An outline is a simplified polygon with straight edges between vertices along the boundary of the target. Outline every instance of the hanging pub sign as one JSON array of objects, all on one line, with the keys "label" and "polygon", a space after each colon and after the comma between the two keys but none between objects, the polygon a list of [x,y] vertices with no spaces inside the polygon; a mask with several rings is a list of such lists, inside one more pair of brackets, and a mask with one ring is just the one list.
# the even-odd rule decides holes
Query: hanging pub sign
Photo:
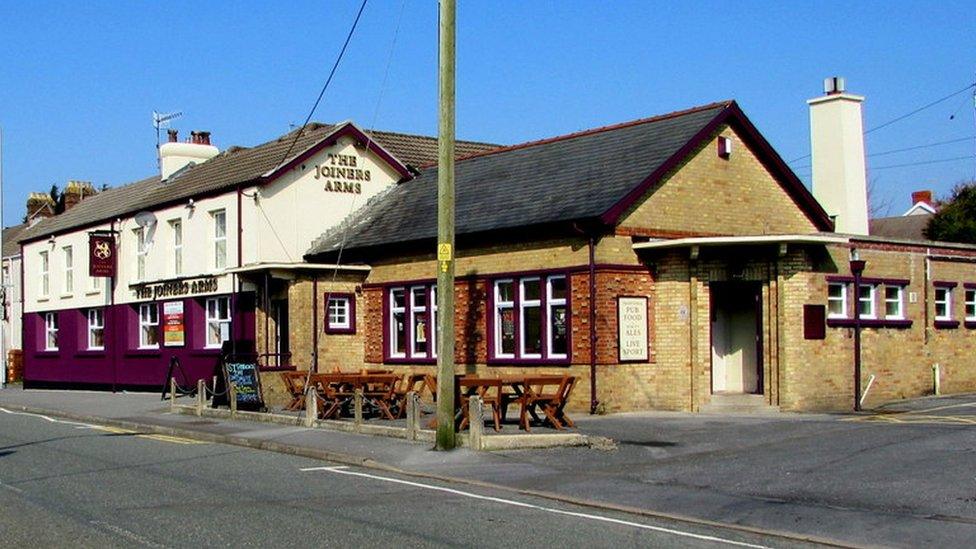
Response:
[{"label": "hanging pub sign", "polygon": [[116,264],[115,256],[116,248],[114,234],[110,233],[105,233],[93,232],[89,234],[89,276],[96,277],[114,277]]},{"label": "hanging pub sign", "polygon": [[184,303],[180,301],[163,302],[163,344],[167,347],[184,346],[185,340]]}]

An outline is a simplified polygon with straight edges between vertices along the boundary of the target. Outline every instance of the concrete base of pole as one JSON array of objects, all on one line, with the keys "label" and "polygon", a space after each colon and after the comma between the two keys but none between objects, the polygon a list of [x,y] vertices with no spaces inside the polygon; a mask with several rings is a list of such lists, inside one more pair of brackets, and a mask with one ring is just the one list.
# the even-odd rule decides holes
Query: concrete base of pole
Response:
[{"label": "concrete base of pole", "polygon": [[307,390],[305,397],[305,406],[304,425],[307,427],[313,427],[317,418],[317,410],[316,395],[313,390]]},{"label": "concrete base of pole", "polygon": [[469,443],[472,450],[482,450],[484,447],[484,425],[483,404],[480,396],[476,395],[470,397],[469,402]]},{"label": "concrete base of pole", "polygon": [[229,403],[232,416],[237,414],[237,394],[236,385],[231,381],[228,388],[229,394]]},{"label": "concrete base of pole", "polygon": [[362,389],[356,389],[354,396],[354,422],[358,425],[363,424],[363,394]]}]

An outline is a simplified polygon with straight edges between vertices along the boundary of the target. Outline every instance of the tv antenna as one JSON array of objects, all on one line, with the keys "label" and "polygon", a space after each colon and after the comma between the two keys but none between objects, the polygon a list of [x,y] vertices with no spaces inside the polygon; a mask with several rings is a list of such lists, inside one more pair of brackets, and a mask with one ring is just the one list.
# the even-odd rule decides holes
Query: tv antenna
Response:
[{"label": "tv antenna", "polygon": [[160,129],[169,128],[170,124],[170,121],[183,115],[183,111],[179,111],[168,113],[161,113],[154,110],[152,111],[153,125],[156,131],[157,149],[157,161],[160,162],[159,150],[160,146]]}]

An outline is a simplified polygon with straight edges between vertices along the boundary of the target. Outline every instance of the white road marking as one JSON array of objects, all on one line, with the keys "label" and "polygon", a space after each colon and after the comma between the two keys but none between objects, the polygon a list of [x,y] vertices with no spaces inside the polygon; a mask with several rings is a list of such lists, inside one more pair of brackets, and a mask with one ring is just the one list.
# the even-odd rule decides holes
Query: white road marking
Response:
[{"label": "white road marking", "polygon": [[9,484],[7,484],[2,481],[0,481],[0,487],[13,491],[20,494],[24,494],[24,491],[20,489]]},{"label": "white road marking", "polygon": [[338,466],[334,467],[315,467],[299,469],[304,472],[322,471],[365,478],[415,487],[435,491],[443,492],[470,498],[561,515],[608,523],[665,533],[677,536],[743,547],[762,549],[770,549],[766,546],[736,541],[728,539],[650,525],[586,513],[569,511],[501,498],[482,495],[444,487],[348,470],[348,466]]},{"label": "white road marking", "polygon": [[17,415],[37,417],[49,422],[76,426],[76,428],[83,429],[96,428],[96,426],[89,424],[57,419],[40,414],[25,412],[12,411],[2,407],[0,407],[0,412],[13,415]]},{"label": "white road marking", "polygon": [[93,520],[88,522],[93,525],[110,531],[120,536],[145,546],[160,548],[166,548],[167,546],[152,541],[130,531],[112,524],[101,521]]}]

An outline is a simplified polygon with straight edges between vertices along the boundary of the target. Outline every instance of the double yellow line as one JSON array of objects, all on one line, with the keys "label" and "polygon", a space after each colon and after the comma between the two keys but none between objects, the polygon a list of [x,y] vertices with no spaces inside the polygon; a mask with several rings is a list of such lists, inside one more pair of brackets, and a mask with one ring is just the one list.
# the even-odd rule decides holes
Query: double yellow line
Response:
[{"label": "double yellow line", "polygon": [[206,442],[179,437],[157,434],[146,434],[135,431],[113,427],[105,426],[92,426],[92,428],[102,431],[118,434],[122,434],[133,435],[140,438],[178,444],[206,444]]}]

